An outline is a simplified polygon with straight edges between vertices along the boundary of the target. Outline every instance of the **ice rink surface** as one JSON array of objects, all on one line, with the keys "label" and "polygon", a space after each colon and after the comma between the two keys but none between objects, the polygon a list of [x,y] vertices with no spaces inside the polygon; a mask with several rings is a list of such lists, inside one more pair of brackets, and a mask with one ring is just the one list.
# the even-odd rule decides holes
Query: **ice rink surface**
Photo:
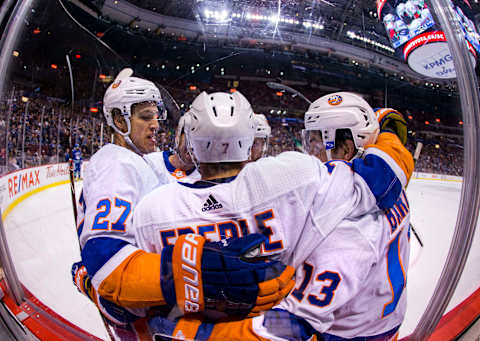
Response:
[{"label": "ice rink surface", "polygon": [[[41,301],[63,317],[91,334],[104,339],[109,339],[97,310],[84,296],[77,292],[72,283],[70,272],[72,262],[79,260],[80,256],[70,197],[69,185],[56,186],[32,196],[20,203],[4,220],[9,248],[21,282]],[[453,235],[460,198],[461,183],[432,180],[412,180],[407,191],[411,209],[413,226],[423,240],[424,248],[420,247],[412,233],[411,238],[411,259],[407,282],[408,304],[406,319],[400,331],[400,337],[410,334],[414,329],[432,295],[446,258]],[[446,312],[452,309],[480,287],[480,248],[479,233],[477,229],[471,250],[459,284]],[[77,182],[77,194],[81,184]]]}]

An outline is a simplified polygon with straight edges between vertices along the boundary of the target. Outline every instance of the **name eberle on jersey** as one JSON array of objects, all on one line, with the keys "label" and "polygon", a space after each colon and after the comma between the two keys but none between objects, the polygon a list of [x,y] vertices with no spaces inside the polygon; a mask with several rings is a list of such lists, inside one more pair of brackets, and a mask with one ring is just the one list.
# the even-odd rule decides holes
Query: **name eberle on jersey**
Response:
[{"label": "name eberle on jersey", "polygon": [[202,210],[203,212],[218,209],[223,208],[223,205],[220,203],[210,194],[203,206]]}]

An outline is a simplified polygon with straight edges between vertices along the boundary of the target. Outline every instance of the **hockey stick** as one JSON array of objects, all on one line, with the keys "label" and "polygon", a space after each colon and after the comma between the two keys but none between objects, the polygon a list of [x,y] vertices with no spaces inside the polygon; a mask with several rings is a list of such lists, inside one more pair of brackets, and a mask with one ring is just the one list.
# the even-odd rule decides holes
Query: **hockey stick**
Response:
[{"label": "hockey stick", "polygon": [[[78,211],[77,213],[76,201],[75,190],[74,180],[74,176],[73,159],[69,157],[69,171],[70,185],[72,204],[73,207],[75,226],[77,222]],[[71,93],[72,117],[73,119],[74,97],[74,90],[73,77],[71,65],[70,60],[68,55],[67,53],[66,58],[67,63],[69,70],[70,79]],[[71,148],[71,139],[70,137],[70,150]],[[72,152],[72,156],[73,158],[73,154]]]},{"label": "hockey stick", "polygon": [[75,191],[74,178],[73,161],[71,158],[69,161],[69,169],[70,187],[71,197],[73,209],[75,225],[77,224],[77,217],[78,215],[76,203],[76,195]]},{"label": "hockey stick", "polygon": [[179,119],[181,115],[181,111],[180,107],[176,101],[167,89],[161,85],[157,83],[154,84],[158,87],[158,88],[166,109],[168,113],[171,113],[175,120]]},{"label": "hockey stick", "polygon": [[[69,168],[70,188],[74,217],[75,228],[77,228],[77,221],[78,213],[76,203],[76,197],[74,179],[73,152],[72,156],[69,160]],[[71,90],[72,110],[72,118],[73,120],[74,102],[74,90],[73,77],[71,65],[70,60],[68,54],[66,56],[67,63],[69,70]],[[115,339],[107,321],[98,307],[97,308],[103,323],[109,337],[111,341],[114,341]],[[81,246],[79,240],[79,249],[81,255]],[[71,142],[70,145],[71,148]]]},{"label": "hockey stick", "polygon": [[[413,156],[414,162],[414,166],[415,166],[420,154],[423,144],[422,142],[418,142]],[[422,248],[424,245],[418,234],[415,229],[412,223],[410,223],[410,227],[415,237],[419,243]]]},{"label": "hockey stick", "polygon": [[272,82],[267,82],[266,85],[271,88],[275,90],[286,91],[292,94],[292,98],[293,97],[297,96],[303,99],[309,104],[313,103],[305,96],[300,92],[286,85],[280,83]]}]

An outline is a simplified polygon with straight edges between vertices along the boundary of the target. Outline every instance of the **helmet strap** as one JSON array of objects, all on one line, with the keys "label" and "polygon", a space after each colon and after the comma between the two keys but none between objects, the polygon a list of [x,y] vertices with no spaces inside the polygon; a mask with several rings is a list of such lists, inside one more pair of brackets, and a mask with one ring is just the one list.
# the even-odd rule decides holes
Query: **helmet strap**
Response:
[{"label": "helmet strap", "polygon": [[124,138],[127,144],[133,151],[143,157],[144,153],[142,153],[132,141],[129,136],[124,136]]},{"label": "helmet strap", "polygon": [[145,155],[143,154],[133,142],[130,138],[131,126],[130,120],[125,116],[122,116],[126,123],[127,127],[127,131],[123,132],[116,126],[114,122],[111,126],[114,130],[116,132],[122,136],[127,144],[132,150],[133,151],[141,156]]},{"label": "helmet strap", "polygon": [[330,149],[326,149],[327,161],[331,161],[332,159],[331,151],[333,150]]}]

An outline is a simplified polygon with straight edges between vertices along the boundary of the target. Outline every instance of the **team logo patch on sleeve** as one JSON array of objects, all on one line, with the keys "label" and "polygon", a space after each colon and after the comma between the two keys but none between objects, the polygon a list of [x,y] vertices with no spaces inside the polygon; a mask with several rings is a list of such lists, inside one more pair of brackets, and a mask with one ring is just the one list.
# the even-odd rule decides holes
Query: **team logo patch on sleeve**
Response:
[{"label": "team logo patch on sleeve", "polygon": [[210,194],[203,206],[202,209],[203,212],[223,208],[223,205],[220,203]]}]

